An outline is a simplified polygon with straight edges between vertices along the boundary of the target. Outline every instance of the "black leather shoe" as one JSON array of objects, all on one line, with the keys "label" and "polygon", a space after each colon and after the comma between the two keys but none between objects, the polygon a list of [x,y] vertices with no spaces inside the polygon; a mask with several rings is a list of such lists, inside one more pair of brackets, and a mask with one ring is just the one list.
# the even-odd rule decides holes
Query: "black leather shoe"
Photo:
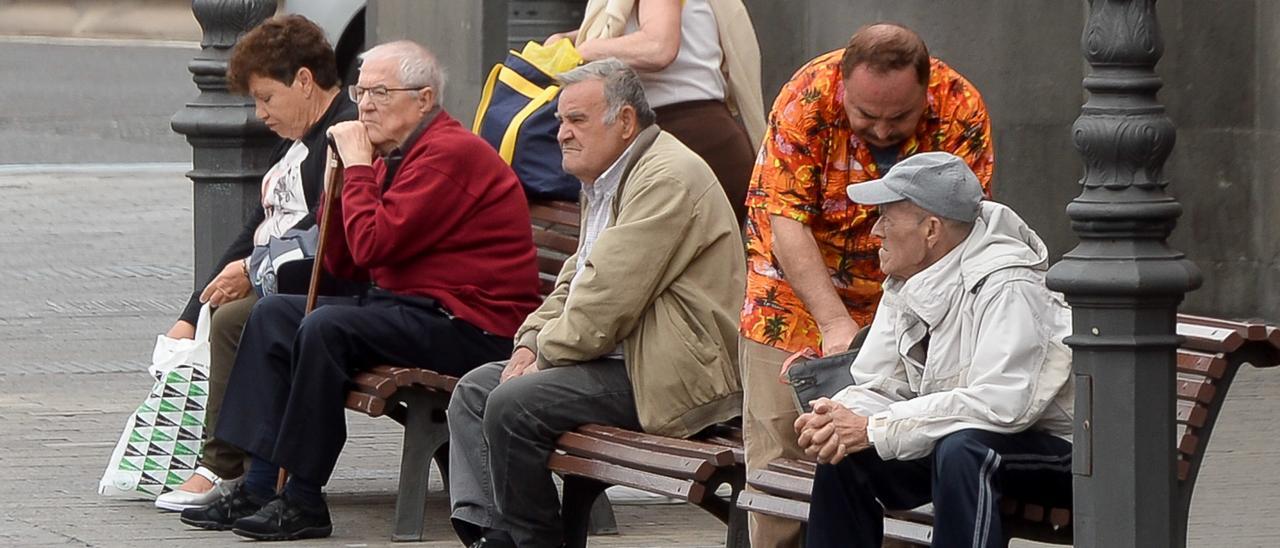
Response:
[{"label": "black leather shoe", "polygon": [[485,532],[483,537],[470,544],[468,548],[517,548],[516,544],[509,534],[504,531],[490,529]]},{"label": "black leather shoe", "polygon": [[319,538],[331,536],[332,525],[327,506],[323,501],[318,507],[305,507],[282,494],[269,502],[253,515],[236,520],[231,531],[240,536],[257,540],[274,541]]},{"label": "black leather shoe", "polygon": [[188,525],[200,528],[214,530],[230,530],[238,519],[252,515],[264,506],[267,500],[258,498],[249,493],[243,482],[206,506],[184,509],[180,517],[181,521]]}]

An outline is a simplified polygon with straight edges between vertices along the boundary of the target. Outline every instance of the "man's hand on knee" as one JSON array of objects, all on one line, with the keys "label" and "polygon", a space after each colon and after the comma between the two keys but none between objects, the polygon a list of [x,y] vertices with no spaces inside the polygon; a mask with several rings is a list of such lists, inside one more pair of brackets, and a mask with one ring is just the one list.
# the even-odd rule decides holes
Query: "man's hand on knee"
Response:
[{"label": "man's hand on knee", "polygon": [[500,384],[512,379],[533,372],[537,371],[536,362],[536,355],[533,351],[526,347],[518,347],[513,353],[503,370],[500,377]]}]

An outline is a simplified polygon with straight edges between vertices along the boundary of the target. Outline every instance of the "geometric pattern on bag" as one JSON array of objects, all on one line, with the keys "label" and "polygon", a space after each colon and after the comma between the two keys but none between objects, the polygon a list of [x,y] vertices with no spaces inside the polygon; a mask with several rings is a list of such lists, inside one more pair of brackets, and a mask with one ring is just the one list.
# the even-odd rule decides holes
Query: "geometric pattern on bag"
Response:
[{"label": "geometric pattern on bag", "polygon": [[187,480],[196,468],[202,445],[202,438],[208,394],[208,379],[206,374],[198,368],[182,364],[170,371],[155,383],[149,395],[132,415],[127,440],[115,470],[110,472],[112,488],[121,492],[134,492],[154,498],[177,487]]}]

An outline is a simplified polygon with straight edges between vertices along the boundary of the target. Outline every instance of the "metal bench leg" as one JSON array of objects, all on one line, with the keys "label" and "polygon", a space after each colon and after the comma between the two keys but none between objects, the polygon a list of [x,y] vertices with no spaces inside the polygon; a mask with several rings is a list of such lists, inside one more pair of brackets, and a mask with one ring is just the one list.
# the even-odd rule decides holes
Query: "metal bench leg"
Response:
[{"label": "metal bench leg", "polygon": [[618,530],[615,515],[612,508],[611,502],[605,493],[601,492],[596,498],[591,507],[588,526],[588,534],[591,536],[603,536],[618,535]]},{"label": "metal bench leg", "polygon": [[448,442],[448,430],[444,412],[447,405],[447,396],[417,391],[410,391],[397,397],[407,405],[404,424],[404,438],[393,537],[393,541],[421,541],[423,534],[425,507],[428,489],[430,462],[439,449]]},{"label": "metal bench leg", "polygon": [[[564,481],[562,508],[562,519],[564,524],[565,548],[586,548],[587,539],[593,508],[597,506],[597,499],[605,499],[605,504],[608,504],[607,497],[603,497],[603,490],[609,486],[604,483],[589,479],[573,476],[565,476]],[[611,505],[608,516],[612,517]]]},{"label": "metal bench leg", "polygon": [[729,500],[730,506],[729,520],[727,524],[726,543],[726,548],[750,548],[748,521],[748,512],[738,507],[737,503],[738,497],[743,489],[742,480],[731,484],[733,489]]}]

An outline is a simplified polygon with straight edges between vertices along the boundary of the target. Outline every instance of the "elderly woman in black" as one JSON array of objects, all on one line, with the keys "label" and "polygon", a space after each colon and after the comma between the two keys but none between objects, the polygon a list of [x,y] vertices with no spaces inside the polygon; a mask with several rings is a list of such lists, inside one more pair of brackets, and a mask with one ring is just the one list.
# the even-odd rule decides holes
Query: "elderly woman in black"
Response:
[{"label": "elderly woman in black", "polygon": [[[271,18],[244,35],[235,46],[230,57],[227,78],[231,91],[253,97],[256,116],[283,140],[273,153],[273,164],[261,181],[261,208],[255,208],[244,227],[217,263],[217,272],[198,293],[193,294],[181,316],[166,335],[172,338],[192,338],[201,306],[206,302],[214,306],[210,329],[210,390],[206,410],[206,433],[213,433],[244,324],[258,298],[249,281],[249,258],[255,246],[263,245],[291,228],[306,228],[315,224],[314,213],[322,191],[326,154],[326,129],[339,122],[357,119],[356,107],[342,91],[334,53],[319,26],[297,14]],[[157,508],[174,511],[201,506],[217,498],[219,484],[228,485],[244,473],[246,455],[240,450],[207,435],[197,470],[182,486],[156,499]]]}]

